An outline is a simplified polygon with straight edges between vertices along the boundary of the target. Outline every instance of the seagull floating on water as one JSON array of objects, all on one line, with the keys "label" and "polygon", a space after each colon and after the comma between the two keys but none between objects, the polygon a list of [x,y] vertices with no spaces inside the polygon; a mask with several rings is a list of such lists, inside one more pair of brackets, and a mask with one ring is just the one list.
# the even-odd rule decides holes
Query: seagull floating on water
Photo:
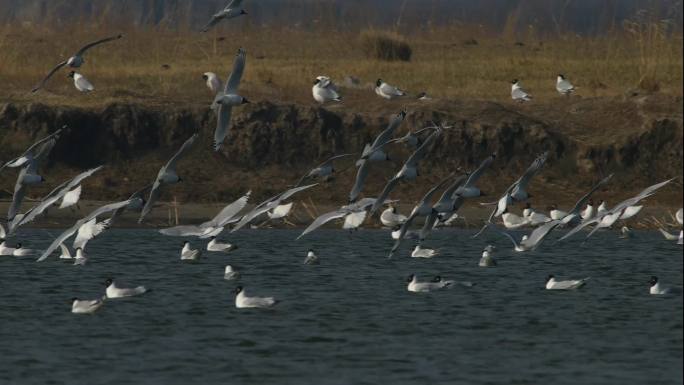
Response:
[{"label": "seagull floating on water", "polygon": [[556,280],[554,275],[549,275],[547,278],[545,288],[548,290],[572,290],[577,289],[585,285],[589,278],[589,277],[583,279],[575,280],[570,280],[560,281]]},{"label": "seagull floating on water", "polygon": [[148,292],[149,290],[144,286],[139,286],[131,288],[122,288],[117,286],[113,279],[109,278],[105,282],[106,290],[105,294],[107,299],[118,298],[130,297],[140,295]]},{"label": "seagull floating on water", "polygon": [[275,305],[278,302],[272,297],[248,297],[245,292],[242,286],[238,286],[235,291],[236,293],[235,304],[236,308],[269,308]]}]

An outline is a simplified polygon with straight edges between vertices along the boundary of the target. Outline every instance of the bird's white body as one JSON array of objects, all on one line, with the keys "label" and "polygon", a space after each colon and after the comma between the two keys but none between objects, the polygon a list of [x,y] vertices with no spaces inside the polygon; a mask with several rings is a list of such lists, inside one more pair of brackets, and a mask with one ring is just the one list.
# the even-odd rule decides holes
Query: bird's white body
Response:
[{"label": "bird's white body", "polygon": [[61,203],[59,207],[61,209],[69,207],[77,204],[80,198],[82,190],[82,186],[78,185],[77,187],[71,190],[64,195],[62,199]]},{"label": "bird's white body", "polygon": [[566,217],[567,217],[568,213],[564,211],[557,209],[553,209],[549,212],[551,220],[560,220]]},{"label": "bird's white body", "polygon": [[91,314],[98,310],[104,303],[104,299],[88,300],[82,300],[74,299],[72,303],[72,307],[71,312],[75,314]]},{"label": "bird's white body", "polygon": [[239,272],[235,270],[234,269],[231,265],[227,265],[225,266],[224,275],[224,279],[227,280],[234,280],[239,278]]},{"label": "bird's white body", "polygon": [[84,265],[88,262],[88,258],[83,249],[80,248],[76,250],[76,256],[74,259],[74,265]]},{"label": "bird's white body", "polygon": [[379,79],[376,84],[375,90],[376,94],[385,99],[391,100],[406,95],[404,91],[394,86],[388,84],[384,82]]},{"label": "bird's white body", "polygon": [[582,211],[580,215],[583,221],[585,221],[589,220],[593,218],[595,214],[595,209],[593,205],[589,204],[588,204],[584,210]]},{"label": "bird's white body", "polygon": [[624,209],[619,219],[624,220],[631,218],[638,214],[642,209],[644,205],[640,205],[638,206],[630,206]]},{"label": "bird's white body", "polygon": [[91,82],[82,75],[78,73],[74,73],[73,75],[74,85],[77,90],[81,92],[90,92],[94,90],[95,89]]},{"label": "bird's white body", "polygon": [[395,207],[390,207],[383,211],[380,217],[380,220],[383,225],[390,228],[394,228],[404,223],[407,219],[406,215],[398,214]]},{"label": "bird's white body", "polygon": [[478,264],[479,267],[493,267],[497,265],[496,261],[493,256],[493,252],[489,250],[484,250]]},{"label": "bird's white body", "polygon": [[561,95],[565,95],[565,96],[569,95],[574,92],[575,88],[563,75],[557,75],[556,89]]},{"label": "bird's white body", "polygon": [[528,101],[532,99],[530,95],[523,89],[518,81],[517,81],[512,84],[511,89],[511,98],[515,101],[520,102],[524,102]]},{"label": "bird's white body", "polygon": [[426,282],[419,282],[414,274],[409,282],[408,281],[407,290],[410,292],[428,292],[443,289],[449,287],[454,284],[454,281],[440,279],[436,281]]},{"label": "bird's white body", "polygon": [[312,88],[312,93],[314,100],[320,103],[325,103],[333,101],[337,101],[338,102],[342,100],[340,96],[337,91],[336,87],[329,77],[325,76],[318,76]]},{"label": "bird's white body", "polygon": [[73,258],[70,251],[67,246],[62,243],[63,244],[60,244],[61,253],[59,259],[67,259],[69,260],[73,259]]},{"label": "bird's white body", "polygon": [[271,307],[276,304],[276,300],[272,297],[248,297],[243,289],[236,296],[235,300],[235,304],[236,308],[267,308]]},{"label": "bird's white body", "polygon": [[545,215],[541,213],[538,213],[532,209],[529,209],[529,211],[527,215],[526,214],[526,218],[529,222],[531,226],[535,226],[551,221],[552,219]]},{"label": "bird's white body", "polygon": [[119,298],[130,297],[140,295],[146,293],[148,290],[143,286],[139,286],[132,288],[123,288],[116,286],[116,282],[111,282],[106,289],[106,298],[110,299],[113,298]]},{"label": "bird's white body", "polygon": [[185,242],[183,247],[181,251],[181,260],[189,260],[193,261],[199,259],[201,255],[201,250],[197,249],[192,249],[189,243],[190,242]]},{"label": "bird's white body", "polygon": [[428,248],[423,248],[419,245],[416,245],[414,249],[411,254],[411,257],[416,258],[431,258],[439,254],[436,250]]},{"label": "bird's white body", "polygon": [[546,290],[573,290],[582,287],[586,282],[590,278],[586,278],[578,280],[571,280],[559,281],[552,277],[546,282]]},{"label": "bird's white body", "polygon": [[291,202],[287,204],[279,205],[272,210],[266,213],[271,220],[279,219],[287,217],[290,213],[292,209],[293,205],[293,202]]},{"label": "bird's white body", "polygon": [[669,294],[671,290],[671,289],[660,284],[660,282],[656,283],[650,287],[649,292],[652,295],[662,295]]},{"label": "bird's white body", "polygon": [[504,226],[508,229],[518,229],[529,225],[530,223],[528,219],[515,214],[506,212],[507,213],[502,214],[502,219]]},{"label": "bird's white body", "polygon": [[222,82],[218,76],[218,75],[212,72],[205,72],[203,75],[203,79],[205,80],[206,86],[210,89],[212,93],[217,94],[222,88]]},{"label": "bird's white body", "polygon": [[308,265],[318,264],[320,261],[318,256],[312,251],[308,251],[307,255],[304,260],[303,263],[303,264]]},{"label": "bird's white body", "polygon": [[223,243],[219,242],[214,238],[212,238],[208,243],[206,247],[207,251],[214,252],[227,252],[232,250],[235,249],[235,246],[229,243]]}]

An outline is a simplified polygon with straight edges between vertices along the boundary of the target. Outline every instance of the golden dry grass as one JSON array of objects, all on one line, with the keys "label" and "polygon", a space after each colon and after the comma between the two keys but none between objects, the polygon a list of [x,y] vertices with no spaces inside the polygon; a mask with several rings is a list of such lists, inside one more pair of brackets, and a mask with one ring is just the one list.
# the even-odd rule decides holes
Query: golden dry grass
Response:
[{"label": "golden dry grass", "polygon": [[[263,28],[246,24],[239,28],[230,28],[205,34],[189,31],[173,31],[153,29],[133,29],[126,31],[124,39],[94,49],[88,53],[85,65],[79,70],[96,86],[96,92],[82,96],[73,87],[66,70],[55,75],[44,91],[32,95],[28,92],[54,65],[93,38],[122,32],[110,28],[77,26],[70,30],[54,30],[36,27],[4,26],[0,30],[0,101],[38,101],[46,103],[84,105],[100,105],[116,101],[125,101],[152,104],[208,104],[211,98],[200,77],[204,71],[214,71],[224,78],[230,70],[234,53],[240,45],[248,51],[248,62],[240,92],[253,99],[269,99],[282,102],[311,103],[310,86],[315,76],[325,74],[340,82],[349,75],[359,78],[364,87],[369,87],[379,77],[414,94],[423,91],[440,98],[470,98],[509,101],[509,81],[514,78],[520,79],[527,90],[538,99],[558,97],[554,87],[556,74],[563,73],[577,86],[579,96],[618,95],[644,84],[652,88],[655,83],[661,92],[682,96],[682,37],[669,35],[644,26],[637,28],[633,25],[607,36],[588,38],[565,36],[543,40],[531,32],[522,40],[493,35],[471,28],[450,27],[404,34],[413,51],[411,62],[388,62],[366,58],[359,32],[311,31],[283,28]],[[375,97],[370,90],[343,90],[346,101]]]}]

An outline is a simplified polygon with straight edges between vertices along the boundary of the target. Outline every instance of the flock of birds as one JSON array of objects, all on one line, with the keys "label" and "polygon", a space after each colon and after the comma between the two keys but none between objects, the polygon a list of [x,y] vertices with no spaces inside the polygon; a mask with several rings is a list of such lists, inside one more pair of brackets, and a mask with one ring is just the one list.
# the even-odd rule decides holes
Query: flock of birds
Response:
[{"label": "flock of birds", "polygon": [[[419,165],[438,145],[443,134],[452,127],[436,123],[397,137],[397,131],[406,118],[406,111],[402,111],[390,118],[389,125],[359,152],[335,155],[313,168],[286,190],[246,210],[250,192],[224,207],[215,217],[198,225],[182,225],[158,230],[164,236],[193,237],[207,241],[206,252],[227,253],[237,249],[235,245],[219,241],[217,237],[225,231],[233,233],[265,217],[269,220],[283,220],[291,212],[294,195],[330,180],[336,171],[334,165],[343,158],[356,157],[356,176],[346,203],[337,209],[319,216],[299,235],[298,240],[333,220],[341,220],[343,230],[356,230],[377,214],[382,225],[389,230],[394,243],[387,256],[392,259],[406,240],[412,239],[417,241],[410,255],[415,258],[430,258],[440,255],[438,251],[424,246],[434,228],[451,225],[459,217],[458,212],[466,201],[484,196],[476,184],[495,160],[496,154],[489,155],[475,170],[450,175],[426,191],[407,216],[400,214],[390,195],[399,184],[413,182],[420,176]],[[88,243],[111,227],[125,211],[140,212],[137,222],[142,223],[154,207],[164,189],[183,181],[177,171],[177,163],[192,150],[199,134],[192,135],[160,169],[152,182],[123,200],[98,207],[62,233],[42,252],[24,248],[19,242],[13,248],[6,243],[6,238],[14,236],[21,227],[37,219],[53,206],[62,209],[76,205],[80,200],[83,181],[99,171],[103,166],[87,170],[60,184],[28,210],[20,214],[21,205],[29,187],[46,181],[37,171],[61,136],[63,127],[35,143],[16,157],[0,165],[0,173],[6,168],[19,168],[19,172],[5,226],[0,225],[0,255],[23,256],[40,254],[37,261],[44,261],[60,248],[59,259],[72,261],[76,265],[84,265],[90,261],[85,251]],[[563,241],[590,227],[585,241],[599,230],[609,228],[638,214],[642,207],[639,203],[670,183],[672,179],[655,184],[609,208],[604,200],[596,209],[591,195],[611,180],[613,175],[607,176],[594,185],[566,212],[553,205],[548,215],[534,210],[529,202],[528,186],[546,163],[548,154],[543,152],[494,202],[479,204],[493,207],[491,213],[476,237],[487,231],[493,231],[510,240],[515,252],[535,251],[556,228],[571,228],[557,241]],[[230,74],[224,86],[216,74],[207,71],[202,77],[215,96],[210,107],[216,111],[217,123],[213,138],[214,150],[218,151],[227,136],[232,108],[250,102],[237,93],[246,62],[246,51],[239,48]],[[388,164],[390,147],[398,144],[406,146],[413,151],[376,197],[361,197],[370,168]],[[107,279],[104,297],[92,300],[72,299],[72,313],[94,313],[106,300],[140,295],[150,291],[144,287],[119,288],[112,279]],[[90,43],[56,66],[32,91],[40,90],[52,76],[63,67],[78,68],[85,62],[83,55],[92,47],[123,38],[118,35]],[[340,101],[339,90],[328,76],[317,76],[311,91],[315,100],[324,103]],[[438,277],[420,282],[415,274],[408,277],[407,291],[426,292],[454,286],[455,282]],[[239,308],[270,307],[278,302],[272,297],[248,297],[241,285],[235,289],[235,305]],[[239,0],[233,0],[225,9],[213,16],[203,31],[208,30],[222,20],[246,14]],[[588,279],[558,280],[550,274],[546,282],[546,290],[573,290],[585,285]],[[406,96],[405,92],[378,79],[374,90],[381,98],[390,99]],[[204,252],[184,240],[180,255],[182,261],[198,261]],[[92,91],[95,87],[82,75],[72,71],[68,73],[78,91]],[[487,245],[478,264],[483,267],[496,267],[495,246]],[[523,102],[532,99],[516,79],[512,84],[511,98]],[[556,87],[559,93],[567,96],[575,90],[572,84],[562,75],[558,75]],[[649,282],[651,294],[667,294],[671,289],[662,286],[654,275]],[[314,265],[321,261],[313,250],[308,250],[303,264]],[[241,274],[228,264],[223,277],[228,280],[237,280]],[[528,228],[534,229],[519,240],[506,230]],[[527,203],[521,217],[508,210],[516,203]],[[678,236],[661,229],[665,238],[682,244],[683,231]],[[676,220],[682,226],[682,209],[678,210]],[[424,222],[418,231],[412,229],[421,218]],[[624,226],[621,234],[627,238],[632,233]],[[72,248],[66,245],[73,236]],[[424,92],[419,98],[428,99]]]}]

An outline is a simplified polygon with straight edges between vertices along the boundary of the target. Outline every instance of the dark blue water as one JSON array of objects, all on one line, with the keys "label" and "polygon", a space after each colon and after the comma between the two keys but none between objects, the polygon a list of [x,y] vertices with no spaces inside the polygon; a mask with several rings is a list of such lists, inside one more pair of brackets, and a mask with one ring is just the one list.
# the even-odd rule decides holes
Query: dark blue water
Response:
[{"label": "dark blue water", "polygon": [[[621,240],[613,233],[598,234],[585,248],[572,241],[555,247],[550,241],[538,252],[521,254],[510,251],[510,243],[494,234],[472,241],[466,231],[446,230],[434,232],[430,245],[440,249],[442,255],[426,261],[408,258],[408,242],[402,255],[390,261],[384,258],[392,244],[386,231],[361,231],[352,236],[340,231],[319,231],[295,243],[297,231],[275,230],[243,231],[227,238],[242,247],[229,255],[211,254],[195,265],[179,261],[180,239],[163,237],[152,231],[111,230],[89,244],[90,265],[79,268],[55,259],[36,264],[31,258],[0,257],[0,384],[370,384],[682,384],[682,296],[649,296],[647,282],[651,275],[658,275],[663,283],[682,287],[682,248],[654,233],[637,233],[635,240]],[[107,276],[127,285],[145,285],[154,291],[141,297],[108,301],[95,315],[70,314],[70,297],[93,298],[102,296]],[[225,264],[235,265],[243,275],[239,281],[252,295],[271,295],[282,301],[275,309],[235,309],[233,290],[237,283],[222,279]],[[405,278],[412,272],[426,279],[437,273],[448,279],[475,281],[477,286],[420,294],[406,292]],[[549,272],[560,278],[593,277],[585,288],[571,292],[550,292],[541,289]],[[478,268],[477,263],[486,241],[498,245],[498,268]],[[29,230],[20,240],[30,247],[43,248],[51,241],[44,230]],[[314,248],[322,259],[319,266],[301,265],[308,247]]]}]

